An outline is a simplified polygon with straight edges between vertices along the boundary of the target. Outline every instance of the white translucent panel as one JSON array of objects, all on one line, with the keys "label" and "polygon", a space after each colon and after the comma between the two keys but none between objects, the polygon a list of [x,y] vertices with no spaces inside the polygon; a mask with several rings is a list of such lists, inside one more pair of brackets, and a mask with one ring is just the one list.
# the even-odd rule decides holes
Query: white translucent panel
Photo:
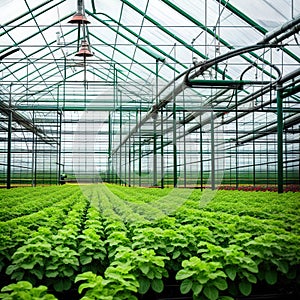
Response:
[{"label": "white translucent panel", "polygon": [[19,16],[24,13],[27,9],[26,5],[24,1],[14,0],[1,0],[1,6],[0,23],[3,24],[4,24],[13,19]]},{"label": "white translucent panel", "polygon": [[[121,11],[122,3],[121,1],[117,0],[111,0],[107,1],[94,1],[96,12],[98,17],[102,16],[99,14],[103,13],[108,15],[115,19],[118,19]],[[92,1],[85,1],[85,9],[86,9],[93,13]],[[89,19],[91,22],[90,18]]]},{"label": "white translucent panel", "polygon": [[144,16],[135,11],[131,8],[126,5],[124,5],[121,13],[116,20],[121,23],[121,25],[128,27],[133,31],[137,33],[138,33],[144,24],[145,19]]},{"label": "white translucent panel", "polygon": [[[107,44],[113,44],[115,40],[116,34],[113,30],[106,26],[102,27],[101,25],[101,27],[97,28],[99,27],[93,28],[91,27],[89,30],[93,37],[93,35],[101,41],[102,41]],[[99,42],[99,41],[97,42],[98,44]]]},{"label": "white translucent panel", "polygon": [[244,1],[232,0],[230,3],[241,11],[254,21],[269,31],[279,26],[283,23],[295,17],[300,11],[300,0],[262,0]]}]

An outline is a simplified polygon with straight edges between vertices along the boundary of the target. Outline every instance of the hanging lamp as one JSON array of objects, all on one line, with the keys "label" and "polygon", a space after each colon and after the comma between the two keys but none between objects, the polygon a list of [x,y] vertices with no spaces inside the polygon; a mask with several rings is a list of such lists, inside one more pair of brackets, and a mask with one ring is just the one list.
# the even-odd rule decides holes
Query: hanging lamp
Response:
[{"label": "hanging lamp", "polygon": [[84,13],[83,4],[83,0],[78,0],[77,5],[77,12],[68,23],[75,24],[88,24],[91,22],[89,21],[88,21]]},{"label": "hanging lamp", "polygon": [[86,40],[82,40],[81,44],[81,48],[80,49],[75,55],[75,56],[82,57],[92,57],[93,55],[90,50],[90,48],[88,42]]}]

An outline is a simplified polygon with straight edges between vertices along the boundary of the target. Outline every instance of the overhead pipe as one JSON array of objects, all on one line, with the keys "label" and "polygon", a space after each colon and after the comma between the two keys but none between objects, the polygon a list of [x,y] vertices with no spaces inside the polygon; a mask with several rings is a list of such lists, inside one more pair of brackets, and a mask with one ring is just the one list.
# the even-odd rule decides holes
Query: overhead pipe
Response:
[{"label": "overhead pipe", "polygon": [[[223,122],[222,123],[221,125],[228,124],[247,115],[248,114],[263,108],[264,107],[272,103],[276,103],[276,98],[271,100],[263,103],[238,115],[237,117],[234,117]],[[247,101],[242,103],[243,104],[253,100],[261,96],[271,90],[271,89],[269,86],[267,90],[265,88],[259,91],[255,92],[247,97]],[[197,130],[203,126],[209,123],[210,119],[211,118],[207,118],[207,120],[205,120],[200,124],[197,125],[193,127],[188,130],[188,133],[191,133]],[[281,79],[280,84],[286,82],[291,79],[291,73],[295,75],[296,74],[300,73],[300,67],[299,70],[292,72]],[[214,117],[215,119],[223,115],[225,113],[223,112],[217,112]],[[235,104],[234,106],[229,109],[235,109]],[[283,95],[284,98],[287,97],[284,93]]]},{"label": "overhead pipe", "polygon": [[[263,87],[262,89],[255,92],[245,97],[242,102],[239,103],[244,104],[253,100],[269,92],[273,88],[270,86],[266,86],[268,87]],[[282,84],[300,75],[300,68],[297,69],[292,72],[281,78],[281,79],[278,84]],[[247,112],[238,115],[238,118],[241,118],[254,111],[272,103],[276,102],[276,98],[272,100],[268,101],[252,109]],[[235,117],[230,119],[223,123],[224,124],[228,124],[236,120]],[[235,109],[235,106],[231,107]]]},{"label": "overhead pipe", "polygon": [[[184,76],[184,81],[171,92],[161,100],[158,104],[153,106],[146,116],[133,128],[123,140],[115,149],[112,153],[112,155],[124,144],[125,144],[131,135],[133,134],[155,114],[162,108],[166,106],[174,97],[184,90],[189,86],[189,80],[197,77],[209,68],[218,63],[238,55],[252,51],[258,50],[266,47],[269,48],[277,48],[279,45],[271,44],[265,44],[261,41],[255,45],[249,46],[229,52],[212,59],[207,60],[196,65],[185,71],[177,76],[171,81],[159,92],[158,97],[170,87],[177,81]],[[277,71],[278,77],[266,87],[263,87],[264,92],[261,92],[264,94],[268,90],[272,89],[281,79],[282,76],[280,70],[274,65],[270,65]],[[289,24],[281,26],[281,29],[268,36],[266,40],[271,37],[271,39],[277,34],[281,34],[284,28],[290,28],[296,25],[298,21],[294,20],[292,22],[288,22]],[[189,77],[190,73],[196,69],[200,69],[193,74]]]},{"label": "overhead pipe", "polygon": [[[210,67],[217,63],[247,52],[252,51],[256,49],[260,49],[262,45],[253,45],[255,46],[250,46],[240,49],[235,50],[228,53],[201,63],[191,68],[185,72],[185,76],[184,80],[185,86],[194,87],[191,80],[189,77],[190,72],[200,67],[198,71],[191,75],[190,78],[194,78],[200,75]],[[261,84],[264,83],[269,83],[267,87],[263,87],[263,89],[272,89],[278,82],[282,78],[281,71],[275,65],[271,65],[276,71],[278,75],[276,79],[272,83],[266,82],[257,82]],[[230,88],[230,85],[234,84],[235,86],[237,83],[241,84],[242,80],[238,81],[228,81],[230,83],[226,86],[223,82],[224,87]],[[189,117],[190,121],[202,113],[194,113],[193,116]],[[207,85],[209,84],[211,87],[213,81],[205,80],[203,82],[207,81]],[[263,45],[263,47],[268,46],[273,47],[278,47],[275,45]],[[215,118],[223,115],[223,112],[217,114]],[[181,124],[186,124],[186,121],[182,121]],[[175,95],[171,91],[170,96]],[[218,81],[218,83],[222,82],[222,81]],[[241,78],[244,73],[243,71]],[[223,80],[226,82],[228,80]],[[166,104],[163,103],[165,107]],[[167,99],[163,100],[166,101]]]},{"label": "overhead pipe", "polygon": [[8,56],[15,53],[16,52],[20,50],[20,48],[15,48],[1,55],[0,56],[0,61],[1,61]]},{"label": "overhead pipe", "polygon": [[[266,47],[276,48],[278,45],[267,45],[257,44],[234,50],[227,53],[200,63],[196,65],[185,71],[177,76],[164,87],[158,94],[158,98],[169,88],[173,86],[175,82],[184,76],[184,80],[177,87],[164,97],[157,105],[153,105],[151,109],[145,117],[141,120],[139,124],[135,125],[134,127],[123,140],[114,150],[111,155],[113,155],[117,152],[122,145],[126,143],[130,136],[136,132],[142,126],[154,115],[158,113],[160,109],[164,107],[171,102],[173,98],[188,87],[189,87],[189,79],[193,79],[201,74],[210,67],[220,62],[244,53],[257,50]],[[274,68],[278,73],[278,78],[274,81],[274,85],[281,78],[281,74],[279,69],[275,65]],[[189,77],[190,73],[196,69],[200,69],[199,70]]]},{"label": "overhead pipe", "polygon": [[298,26],[300,23],[300,14],[293,19],[285,23],[281,26],[266,34],[264,38],[260,41],[259,40],[258,44],[262,44],[271,43],[271,40],[274,39],[273,43],[274,42],[276,42],[276,39],[280,34],[285,33],[289,30],[292,29],[290,36],[291,35],[300,30]]},{"label": "overhead pipe", "polygon": [[46,134],[39,128],[34,125],[26,118],[22,115],[13,110],[13,108],[2,101],[0,101],[0,111],[4,113],[8,116],[11,114],[13,120],[20,125],[24,127],[28,130],[32,132],[41,138],[41,140],[45,142],[46,143],[50,144],[55,142],[56,141],[46,136]]},{"label": "overhead pipe", "polygon": [[[265,28],[261,26],[231,4],[230,4],[228,0],[215,0],[220,3],[227,9],[236,15],[248,24],[250,25],[261,33],[265,35],[269,32],[265,29]],[[298,56],[291,52],[287,49],[283,48],[282,51],[283,51],[298,62],[300,62],[300,58]],[[280,29],[274,29],[278,31],[278,35],[281,34]],[[286,23],[290,23],[292,21],[290,21]],[[296,21],[298,18],[299,17],[296,17]],[[280,27],[281,29],[284,25]],[[275,31],[271,31],[274,33],[275,33]]]},{"label": "overhead pipe", "polygon": [[[248,52],[258,50],[264,48],[278,48],[278,45],[270,44],[260,44],[262,43],[254,45],[245,47],[238,49],[208,60],[198,64],[194,66],[187,71],[185,75],[184,82],[187,86],[192,87],[193,87],[191,80],[203,74],[206,70],[215,65],[223,61]],[[278,75],[278,77],[270,84],[275,85],[281,78],[281,72],[278,67],[277,68],[274,64],[270,64],[271,67],[275,69]],[[196,71],[191,75],[189,74],[193,71]]]}]

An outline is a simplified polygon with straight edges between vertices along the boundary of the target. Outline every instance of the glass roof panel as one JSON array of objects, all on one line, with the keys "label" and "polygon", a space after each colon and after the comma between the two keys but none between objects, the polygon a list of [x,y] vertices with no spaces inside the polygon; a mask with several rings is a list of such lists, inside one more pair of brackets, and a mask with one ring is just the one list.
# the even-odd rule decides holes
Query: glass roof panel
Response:
[{"label": "glass roof panel", "polygon": [[[156,82],[156,57],[160,59],[158,65],[159,89],[163,88],[167,81],[171,80],[180,73],[193,66],[193,57],[197,57],[198,62],[203,61],[205,56],[212,58],[228,52],[231,47],[237,48],[256,43],[263,38],[263,29],[254,28],[250,21],[255,22],[267,30],[272,30],[287,21],[295,17],[300,11],[300,0],[279,0],[227,1],[227,8],[218,1],[212,0],[185,1],[175,0],[170,2],[182,11],[178,12],[163,0],[97,1],[86,1],[87,17],[91,21],[86,32],[94,56],[87,60],[87,72],[84,72],[83,59],[74,56],[85,33],[81,27],[79,39],[77,25],[68,24],[70,17],[76,10],[76,1],[47,1],[1,0],[1,15],[0,20],[2,24],[23,14],[26,14],[0,30],[0,54],[8,51],[7,47],[11,47],[16,43],[20,50],[4,58],[0,66],[0,73],[6,89],[11,81],[16,82],[15,92],[19,94],[14,101],[35,104],[52,105],[57,93],[61,93],[61,85],[65,80],[67,84],[77,84],[76,88],[69,85],[65,97],[70,105],[84,107],[84,90],[87,86],[81,83],[85,80],[99,84],[99,90],[89,90],[88,97],[91,101],[113,106],[113,92],[111,86],[114,80],[114,65],[117,69],[120,88],[131,105],[133,101],[152,101]],[[243,71],[254,62],[259,64],[265,74],[253,67],[246,73],[244,78],[253,79],[256,75],[270,81],[269,72],[275,73],[270,67],[264,66],[258,58],[277,64],[285,75],[299,67],[297,60],[281,49],[255,51],[254,55],[247,54],[221,63],[217,66],[233,79],[238,79]],[[196,107],[204,99],[208,101],[211,95],[218,92],[215,88],[201,88],[193,90],[189,89],[184,91],[187,102],[191,107]],[[289,37],[286,48],[299,57],[300,53],[297,35]],[[222,79],[223,75],[210,68],[203,78],[208,79]],[[228,9],[230,4],[251,19],[246,22],[239,13]],[[258,87],[245,87],[247,92],[239,91],[239,99]],[[103,93],[102,84],[109,90],[102,98],[94,95]],[[126,4],[127,1],[136,7],[141,13]],[[119,26],[117,22],[127,26],[128,30]],[[228,102],[228,92],[222,99]],[[36,18],[32,19],[28,6]],[[197,26],[197,21],[208,27]],[[174,86],[162,95],[168,95]],[[195,24],[189,17],[196,19]]]},{"label": "glass roof panel", "polygon": [[263,27],[269,31],[279,26],[289,20],[293,18],[300,13],[300,0],[263,0],[243,1],[242,5],[240,0],[233,0],[229,3],[236,7],[253,20]]}]

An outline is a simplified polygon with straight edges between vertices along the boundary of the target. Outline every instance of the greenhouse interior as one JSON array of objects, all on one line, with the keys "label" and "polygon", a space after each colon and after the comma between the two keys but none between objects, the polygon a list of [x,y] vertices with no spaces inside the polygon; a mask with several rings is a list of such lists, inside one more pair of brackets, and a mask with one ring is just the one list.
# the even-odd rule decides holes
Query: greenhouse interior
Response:
[{"label": "greenhouse interior", "polygon": [[0,241],[0,299],[70,299],[131,300],[202,299],[206,300],[255,299],[300,299],[300,34],[300,0],[191,0],[0,0],[1,15],[0,46]]}]

